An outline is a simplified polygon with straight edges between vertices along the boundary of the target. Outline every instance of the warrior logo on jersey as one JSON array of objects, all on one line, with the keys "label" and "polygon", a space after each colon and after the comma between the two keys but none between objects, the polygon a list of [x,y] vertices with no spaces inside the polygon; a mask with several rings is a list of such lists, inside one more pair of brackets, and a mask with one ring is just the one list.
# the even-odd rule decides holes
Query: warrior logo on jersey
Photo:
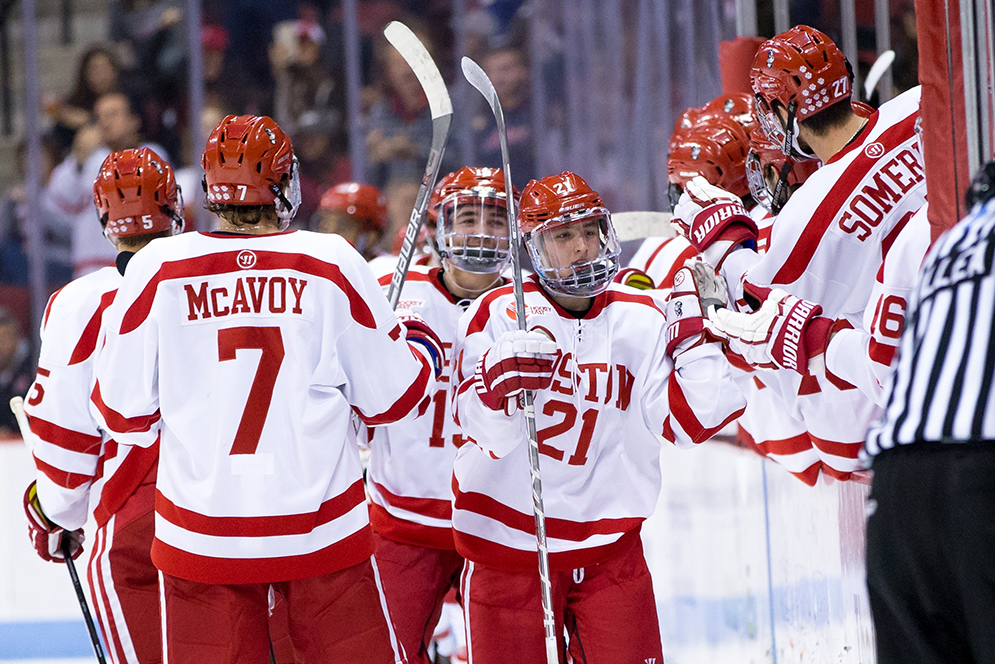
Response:
[{"label": "warrior logo on jersey", "polygon": [[239,267],[243,269],[251,269],[256,265],[257,259],[255,253],[249,250],[243,250],[237,255],[236,260]]},{"label": "warrior logo on jersey", "polygon": [[883,145],[877,141],[866,146],[864,150],[865,155],[870,158],[875,159],[879,158],[884,155],[885,149]]}]

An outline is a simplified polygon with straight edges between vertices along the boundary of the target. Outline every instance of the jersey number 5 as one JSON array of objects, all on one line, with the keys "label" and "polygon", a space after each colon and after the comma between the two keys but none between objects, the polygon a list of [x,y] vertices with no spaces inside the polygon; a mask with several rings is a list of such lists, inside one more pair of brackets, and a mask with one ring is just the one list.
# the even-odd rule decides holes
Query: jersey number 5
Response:
[{"label": "jersey number 5", "polygon": [[275,382],[285,355],[280,327],[236,327],[218,330],[219,361],[235,360],[238,349],[258,349],[262,352],[231,450],[229,455],[242,454],[254,454],[258,445],[268,412],[273,393]]}]

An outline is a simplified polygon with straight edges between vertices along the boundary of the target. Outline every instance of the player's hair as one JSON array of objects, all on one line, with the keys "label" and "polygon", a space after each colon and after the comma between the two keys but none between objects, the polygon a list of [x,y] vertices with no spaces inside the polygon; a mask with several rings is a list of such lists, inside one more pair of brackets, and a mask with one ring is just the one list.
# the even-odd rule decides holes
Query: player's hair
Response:
[{"label": "player's hair", "polygon": [[275,205],[259,205],[249,206],[211,203],[207,202],[205,207],[208,211],[222,217],[230,223],[236,226],[254,226],[266,221],[271,221],[275,224],[279,223]]},{"label": "player's hair", "polygon": [[173,233],[171,228],[156,232],[142,235],[124,236],[116,238],[116,242],[117,246],[120,251],[136,251],[155,239],[163,237],[171,237]]},{"label": "player's hair", "polygon": [[838,102],[811,116],[800,121],[800,124],[817,136],[822,137],[835,128],[842,127],[854,115],[850,102],[849,97],[848,99]]}]

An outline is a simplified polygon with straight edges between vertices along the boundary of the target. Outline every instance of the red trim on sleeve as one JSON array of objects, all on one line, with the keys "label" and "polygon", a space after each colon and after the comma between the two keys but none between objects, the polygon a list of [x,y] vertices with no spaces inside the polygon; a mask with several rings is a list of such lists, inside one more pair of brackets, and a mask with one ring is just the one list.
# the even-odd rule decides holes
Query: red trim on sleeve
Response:
[{"label": "red trim on sleeve", "polygon": [[218,537],[268,537],[305,534],[312,532],[317,527],[342,517],[357,506],[365,502],[365,493],[362,480],[358,480],[340,494],[323,502],[315,512],[300,514],[269,516],[208,516],[177,506],[157,490],[155,508],[159,516],[187,531]]},{"label": "red trim on sleeve", "polygon": [[30,430],[42,440],[59,448],[78,453],[95,455],[99,454],[102,437],[94,434],[87,434],[64,428],[32,415],[30,419]]},{"label": "red trim on sleeve", "polygon": [[425,396],[429,378],[433,375],[434,371],[427,358],[417,351],[412,349],[412,354],[422,362],[422,368],[415,380],[398,400],[389,408],[381,414],[370,416],[365,415],[357,409],[354,409],[365,424],[373,426],[393,423],[401,419],[417,407]]},{"label": "red trim on sleeve", "polygon": [[675,417],[682,429],[691,439],[693,443],[698,444],[710,439],[730,422],[740,417],[745,410],[745,406],[730,414],[717,426],[710,428],[706,428],[701,424],[688,404],[678,380],[677,381],[673,373],[669,381],[668,390],[670,413],[664,423],[663,435],[672,442],[676,441],[669,421],[671,417]]},{"label": "red trim on sleeve", "polygon": [[98,380],[95,385],[90,399],[96,406],[111,430],[116,433],[132,433],[149,431],[160,419],[160,409],[149,415],[144,415],[128,418],[106,405],[102,399]]},{"label": "red trim on sleeve", "polygon": [[77,364],[90,358],[96,348],[103,312],[113,301],[117,288],[102,295],[97,309],[87,323],[71,355],[69,365]]},{"label": "red trim on sleeve", "polygon": [[886,366],[890,366],[897,351],[897,347],[892,345],[881,343],[871,337],[869,341],[868,353],[871,360],[879,364]]},{"label": "red trim on sleeve", "polygon": [[35,457],[34,459],[37,470],[41,472],[51,481],[58,486],[69,490],[73,490],[94,479],[93,475],[88,475],[64,471],[48,464]]},{"label": "red trim on sleeve", "polygon": [[[122,320],[120,334],[127,334],[141,325],[148,316],[159,284],[165,281],[239,272],[244,271],[238,264],[237,257],[244,249],[236,251],[221,252],[163,263],[159,270],[149,281],[142,292],[129,307]],[[256,257],[256,263],[252,269],[253,272],[274,270],[291,270],[315,276],[335,283],[349,299],[351,317],[359,324],[371,329],[376,328],[376,322],[369,306],[344,275],[338,265],[322,261],[307,255],[281,252],[252,250]]]},{"label": "red trim on sleeve", "polygon": [[[882,257],[885,258],[899,235],[904,228],[915,213],[915,211],[909,211],[904,215],[890,232],[886,236],[882,241]],[[883,281],[883,271],[884,265],[883,261],[878,273],[882,278],[878,280]]]},{"label": "red trim on sleeve", "polygon": [[[771,284],[790,284],[796,281],[803,275],[826,232],[836,218],[836,214],[860,182],[881,158],[870,158],[862,151],[844,171],[811,216],[792,251],[772,279]],[[886,130],[874,142],[886,145],[886,154],[906,140],[914,135],[914,122],[919,112],[910,115]],[[844,151],[840,152],[827,163],[831,163],[841,157]],[[866,142],[854,143],[854,147],[863,146]]]}]

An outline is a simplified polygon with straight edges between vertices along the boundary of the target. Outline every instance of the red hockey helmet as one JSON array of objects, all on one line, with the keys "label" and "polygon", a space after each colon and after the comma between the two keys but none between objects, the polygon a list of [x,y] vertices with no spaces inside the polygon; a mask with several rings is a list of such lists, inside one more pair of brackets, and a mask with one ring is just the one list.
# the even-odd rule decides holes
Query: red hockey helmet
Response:
[{"label": "red hockey helmet", "polygon": [[743,92],[736,92],[719,96],[701,107],[699,122],[704,118],[710,118],[714,116],[722,116],[731,118],[741,125],[748,134],[757,123],[754,108],[755,104],[753,95]]},{"label": "red hockey helmet", "polygon": [[175,235],[182,232],[184,222],[182,196],[171,167],[149,147],[113,152],[106,157],[93,184],[94,202],[105,236],[110,239],[143,235],[169,230]]},{"label": "red hockey helmet", "polygon": [[[464,167],[444,177],[433,193],[433,206],[437,218],[436,239],[439,256],[461,270],[478,273],[490,273],[502,271],[510,258],[509,244],[508,207],[504,173],[501,169],[486,167]],[[519,191],[512,186],[512,194],[515,200],[519,199]]]},{"label": "red hockey helmet", "polygon": [[561,174],[530,181],[522,193],[518,222],[539,278],[549,290],[565,295],[580,297],[593,296],[605,290],[618,270],[619,265],[620,247],[609,213],[598,194],[582,178],[571,172],[565,171]]},{"label": "red hockey helmet", "polygon": [[[771,142],[760,127],[755,127],[750,136],[750,150],[746,159],[746,175],[751,193],[756,201],[773,214],[777,214],[790,197],[790,189],[784,186],[794,187],[804,183],[807,178],[819,168],[819,162],[812,160],[797,161],[785,155],[781,147]],[[788,167],[788,174],[779,192],[777,185],[771,183],[777,181],[786,163]]]},{"label": "red hockey helmet", "polygon": [[[283,227],[289,224],[300,203],[299,175],[291,140],[271,118],[264,116],[241,116],[229,115],[212,131],[202,157],[202,166],[205,172],[204,184],[208,202],[216,204],[242,206],[275,205]],[[289,182],[284,184],[285,175]]]},{"label": "red hockey helmet", "polygon": [[681,190],[694,177],[700,175],[712,184],[741,197],[750,193],[745,170],[746,155],[749,149],[749,137],[742,125],[730,116],[713,114],[700,117],[695,125],[671,152],[668,158],[668,179],[672,188],[671,199],[676,194],[678,198]]},{"label": "red hockey helmet", "polygon": [[379,189],[371,185],[354,182],[348,182],[335,185],[326,191],[320,200],[319,209],[327,211],[342,212],[358,222],[363,231],[375,230],[382,232],[386,231],[388,218],[386,202]]},{"label": "red hockey helmet", "polygon": [[668,153],[673,152],[675,148],[691,129],[702,112],[702,108],[698,107],[690,107],[683,112],[676,122],[669,142]]},{"label": "red hockey helmet", "polygon": [[[751,72],[751,82],[756,98],[758,119],[772,142],[783,145],[786,140],[786,131],[773,110],[773,102],[778,101],[796,121],[801,121],[839,102],[850,99],[852,90],[852,71],[843,53],[824,33],[808,26],[799,25],[764,42],[758,50]],[[813,158],[797,147],[797,127],[792,127],[793,147],[801,158]]]}]

